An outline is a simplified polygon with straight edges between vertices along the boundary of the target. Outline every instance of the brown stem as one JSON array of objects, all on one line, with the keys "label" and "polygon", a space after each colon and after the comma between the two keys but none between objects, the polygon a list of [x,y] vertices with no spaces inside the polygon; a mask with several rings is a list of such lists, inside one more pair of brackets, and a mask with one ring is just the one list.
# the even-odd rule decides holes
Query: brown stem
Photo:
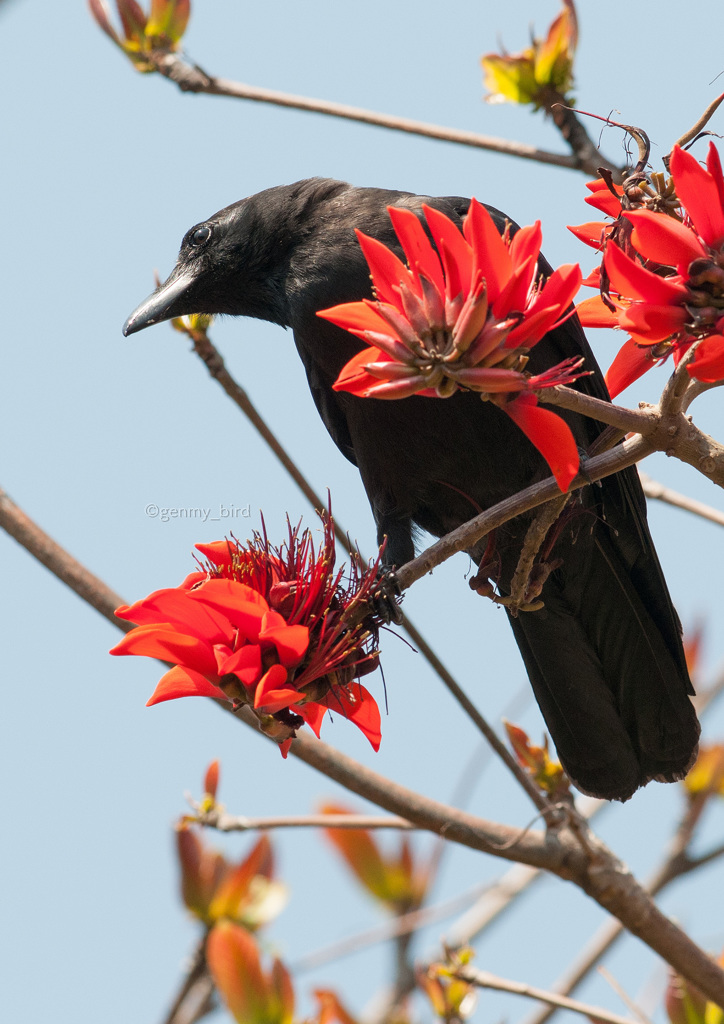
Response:
[{"label": "brown stem", "polygon": [[32,555],[80,597],[112,623],[125,632],[133,628],[132,624],[115,617],[114,610],[124,603],[123,599],[98,578],[91,573],[43,531],[16,505],[5,491],[0,488],[0,526]]},{"label": "brown stem", "polygon": [[566,386],[559,385],[552,388],[541,389],[536,392],[539,401],[565,408],[613,426],[626,433],[633,432],[647,435],[657,427],[658,415],[656,408],[652,406],[645,409],[634,410],[588,395]]},{"label": "brown stem", "polygon": [[163,1020],[163,1024],[193,1024],[210,1012],[214,986],[209,974],[206,962],[206,951],[207,933],[204,933],[193,953],[188,969],[172,1004]]},{"label": "brown stem", "polygon": [[498,977],[488,972],[469,968],[463,968],[453,973],[456,977],[478,987],[502,991],[523,996],[543,1002],[557,1009],[566,1009],[608,1024],[636,1024],[632,1020],[591,1005],[531,986],[526,983],[521,983]]},{"label": "brown stem", "polygon": [[662,502],[684,510],[720,525],[724,526],[724,512],[669,488],[645,474],[640,472],[642,487],[647,498],[658,500]]},{"label": "brown stem", "polygon": [[194,819],[198,824],[223,832],[243,832],[253,830],[265,831],[286,828],[376,829],[411,830],[415,827],[402,817],[362,815],[364,814],[330,814],[271,816],[255,818],[230,815],[226,813],[213,810],[205,813],[198,813]]},{"label": "brown stem", "polygon": [[449,128],[407,118],[384,114],[340,103],[309,98],[210,76],[197,67],[187,64],[176,54],[154,54],[157,71],[176,83],[182,91],[223,96],[293,108],[368,124],[451,143],[469,146],[546,164],[582,171],[587,174],[597,176],[597,166],[608,163],[597,151],[594,159],[582,161],[576,157],[551,152],[528,145],[464,130]]},{"label": "brown stem", "polygon": [[479,895],[484,886],[477,887],[442,903],[412,911],[346,939],[340,940],[317,950],[305,954],[289,966],[294,973],[310,970],[314,970],[369,947],[389,940],[405,933],[413,933],[458,913]]},{"label": "brown stem", "polygon": [[603,156],[588,134],[583,123],[578,117],[576,111],[565,103],[565,97],[553,90],[549,97],[545,100],[544,105],[561,135],[570,147],[581,168],[595,168],[595,173],[598,177],[598,168],[605,167],[612,171],[618,181],[623,177],[623,170],[610,162]]}]

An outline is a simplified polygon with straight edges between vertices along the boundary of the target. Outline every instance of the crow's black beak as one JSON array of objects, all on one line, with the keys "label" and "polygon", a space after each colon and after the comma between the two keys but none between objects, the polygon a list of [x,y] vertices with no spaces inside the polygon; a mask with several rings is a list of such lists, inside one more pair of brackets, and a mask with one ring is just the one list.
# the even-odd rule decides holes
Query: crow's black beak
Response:
[{"label": "crow's black beak", "polygon": [[137,308],[127,319],[123,327],[123,336],[128,336],[150,326],[170,319],[198,311],[189,307],[187,293],[195,281],[195,276],[187,270],[173,270],[168,280],[143,302]]}]

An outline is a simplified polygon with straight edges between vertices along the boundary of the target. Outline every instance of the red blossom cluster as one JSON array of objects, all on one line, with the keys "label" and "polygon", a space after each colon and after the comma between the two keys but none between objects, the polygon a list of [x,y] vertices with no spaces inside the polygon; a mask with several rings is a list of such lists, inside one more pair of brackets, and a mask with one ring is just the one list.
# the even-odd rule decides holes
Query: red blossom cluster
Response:
[{"label": "red blossom cluster", "polygon": [[601,294],[580,304],[578,310],[583,326],[620,328],[630,334],[607,373],[607,383],[613,397],[670,354],[677,363],[696,341],[697,351],[687,367],[690,376],[709,383],[724,378],[724,179],[718,151],[712,142],[709,147],[705,168],[686,150],[674,145],[670,159],[671,180],[663,184],[661,175],[649,176],[656,187],[611,187],[602,179],[589,184],[588,203],[616,220],[604,223],[592,222],[570,229],[584,242],[603,251],[602,265],[584,283],[599,287]]},{"label": "red blossom cluster", "polygon": [[245,546],[233,539],[195,546],[206,561],[179,586],[157,591],[133,605],[118,608],[117,616],[137,624],[110,652],[117,655],[146,655],[175,663],[160,681],[147,705],[187,696],[209,696],[252,708],[264,732],[278,740],[285,757],[297,728],[306,722],[318,736],[323,718],[329,709],[354,722],[377,750],[381,739],[378,704],[357,678],[374,670],[379,663],[376,620],[367,606],[377,580],[377,566],[362,570],[354,562],[349,580],[343,583],[343,570],[336,570],[332,518],[325,515],[323,543],[316,552],[310,532],[290,527],[287,543],[273,548],[265,535],[256,534]]},{"label": "red blossom cluster", "polygon": [[417,395],[447,398],[460,388],[477,391],[502,409],[515,422],[546,459],[562,490],[566,490],[579,468],[578,450],[570,429],[556,413],[538,407],[534,391],[571,382],[580,376],[582,359],[567,360],[534,377],[525,370],[530,349],[564,319],[581,282],[578,264],[562,266],[544,280],[537,268],[542,239],[540,223],[501,235],[487,210],[473,198],[461,231],[451,219],[430,206],[423,207],[433,246],[420,220],[412,211],[390,206],[388,212],[409,266],[383,244],[357,230],[357,236],[370,269],[376,299],[345,303],[317,313],[350,332],[369,345],[345,365],[334,387],[361,397],[399,399]]}]

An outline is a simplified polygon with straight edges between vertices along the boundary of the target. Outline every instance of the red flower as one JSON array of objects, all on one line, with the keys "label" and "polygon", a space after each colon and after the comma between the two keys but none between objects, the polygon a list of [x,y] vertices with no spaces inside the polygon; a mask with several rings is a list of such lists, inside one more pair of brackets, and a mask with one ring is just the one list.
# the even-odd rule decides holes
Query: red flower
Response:
[{"label": "red flower", "polygon": [[538,271],[541,237],[540,222],[502,238],[487,210],[473,199],[461,231],[447,216],[430,207],[423,207],[436,252],[421,223],[412,211],[391,207],[387,209],[408,261],[409,269],[383,243],[356,231],[371,272],[376,299],[342,304],[317,313],[363,340],[368,346],[345,365],[334,387],[364,398],[395,399],[418,395],[447,398],[460,388],[478,391],[510,415],[548,462],[562,490],[567,488],[578,469],[578,451],[569,427],[554,413],[538,408],[534,390],[572,382],[580,375],[581,360],[568,360],[535,377],[524,371],[530,349],[566,317],[566,311],[581,283],[578,265],[561,266],[544,282]]},{"label": "red flower", "polygon": [[378,667],[377,623],[370,613],[360,619],[376,579],[376,565],[364,571],[354,565],[345,590],[342,570],[334,572],[334,535],[330,516],[324,516],[324,541],[317,554],[309,531],[289,527],[289,541],[275,549],[258,533],[245,547],[234,540],[196,546],[207,560],[178,587],[160,590],[133,605],[117,609],[117,616],[138,624],[110,652],[118,655],[139,654],[176,663],[162,678],[147,705],[185,696],[210,696],[253,708],[264,732],[279,740],[285,757],[297,728],[306,722],[318,736],[327,709],[353,721],[377,750],[380,742],[380,714],[372,695],[355,680]]},{"label": "red flower", "polygon": [[[587,300],[578,309],[584,326],[616,326],[628,332],[631,340],[623,346],[606,378],[613,396],[671,352],[677,360],[697,340],[701,341],[688,372],[703,381],[717,381],[724,376],[724,179],[717,149],[710,143],[705,170],[692,155],[675,145],[670,160],[672,179],[680,205],[680,216],[671,215],[669,198],[662,211],[649,208],[623,210],[617,223],[622,229],[607,238],[603,261],[606,285],[606,300]],[[590,224],[574,230],[578,237],[593,236]]]}]

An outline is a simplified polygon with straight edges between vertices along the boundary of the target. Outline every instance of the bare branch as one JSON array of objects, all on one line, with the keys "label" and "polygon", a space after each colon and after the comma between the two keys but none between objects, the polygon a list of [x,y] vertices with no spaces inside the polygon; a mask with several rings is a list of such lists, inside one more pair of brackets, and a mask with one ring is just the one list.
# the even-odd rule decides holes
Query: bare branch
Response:
[{"label": "bare branch", "polygon": [[415,826],[401,817],[379,816],[356,814],[331,814],[272,816],[253,818],[231,815],[214,809],[205,813],[199,813],[195,819],[198,824],[222,832],[242,832],[254,830],[263,831],[285,828],[379,829],[414,830]]},{"label": "bare branch", "polygon": [[305,955],[290,965],[290,969],[295,972],[313,970],[374,945],[405,934],[411,934],[457,913],[480,895],[488,887],[479,885],[454,898],[430,907],[426,907],[400,915],[392,920],[379,925],[346,939],[338,940],[331,944]]},{"label": "bare branch", "polygon": [[213,1007],[214,983],[210,976],[206,962],[206,951],[207,933],[205,932],[194,951],[176,997],[163,1020],[163,1024],[194,1024],[208,1014]]},{"label": "bare branch", "polygon": [[596,177],[598,166],[609,162],[597,152],[593,159],[580,161],[577,157],[542,150],[530,145],[468,131],[440,126],[399,116],[384,114],[340,103],[309,98],[210,76],[198,67],[187,63],[177,54],[159,53],[152,56],[159,72],[177,84],[182,91],[222,96],[292,108],[363,123],[446,142],[482,149],[537,162],[580,171]]},{"label": "bare branch", "polygon": [[654,430],[658,423],[658,410],[653,406],[632,410],[578,391],[570,387],[560,385],[539,390],[535,393],[540,401],[568,409],[620,429],[624,433],[634,432],[646,435]]},{"label": "bare branch", "polygon": [[608,1024],[637,1024],[634,1020],[612,1013],[603,1009],[543,990],[530,985],[501,978],[487,972],[466,967],[454,972],[454,976],[478,987],[507,992],[534,999],[555,1007],[569,1010]]},{"label": "bare branch", "polygon": [[132,624],[116,618],[115,609],[124,603],[123,599],[98,578],[91,573],[43,531],[16,505],[5,491],[0,488],[0,526],[32,555],[80,597],[112,623],[125,632],[133,628]]},{"label": "bare branch", "polygon": [[690,142],[694,140],[705,127],[724,99],[724,93],[710,103],[704,112],[694,125],[676,141],[675,145],[684,147]]},{"label": "bare branch", "polygon": [[696,500],[669,488],[640,471],[640,477],[644,492],[647,497],[677,507],[720,525],[724,526],[724,512]]}]

